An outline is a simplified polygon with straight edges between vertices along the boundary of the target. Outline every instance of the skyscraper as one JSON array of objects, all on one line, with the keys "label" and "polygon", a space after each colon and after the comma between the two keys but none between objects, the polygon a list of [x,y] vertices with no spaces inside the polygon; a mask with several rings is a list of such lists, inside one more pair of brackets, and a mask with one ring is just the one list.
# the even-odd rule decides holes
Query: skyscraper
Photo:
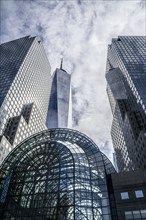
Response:
[{"label": "skyscraper", "polygon": [[[20,74],[17,70],[1,105],[7,110],[8,108],[13,111],[5,111],[5,115],[6,126],[2,134],[3,148],[7,150],[7,143],[14,147],[16,139],[19,138],[16,147],[7,156],[0,167],[0,219],[12,219],[16,220],[20,219],[59,220],[111,220],[146,219],[146,171],[137,171],[117,173],[108,158],[101,152],[96,144],[87,136],[75,130],[55,127],[68,127],[70,112],[69,107],[71,94],[70,91],[70,75],[61,67],[54,72],[52,86],[50,75],[48,71],[50,67],[39,41],[34,37],[34,49],[31,54],[31,46],[28,50],[32,56],[28,57],[24,53],[24,67],[21,71],[21,61],[16,62],[20,65]],[[126,110],[130,108],[127,99],[127,93],[126,89],[129,88],[124,80],[120,69],[116,67],[108,60],[109,70],[107,74],[108,86],[113,112],[115,111],[116,101],[120,99],[119,103],[124,100],[126,104]],[[13,60],[13,65],[16,65],[15,58],[11,57],[7,60],[8,64],[4,65],[3,69],[9,67],[9,61]],[[26,37],[18,40],[24,40],[19,49],[33,38]],[[55,129],[44,130],[45,126],[45,122],[47,122],[47,126]],[[17,41],[14,41],[14,52],[17,48]],[[19,142],[31,134],[33,135],[20,143]],[[11,41],[7,49],[7,53],[11,48]],[[42,54],[36,53],[42,50]],[[28,63],[25,66],[25,59]],[[12,95],[11,99],[6,98]],[[30,91],[28,95],[25,91]],[[31,76],[34,72],[34,78]],[[11,115],[7,118],[6,115]],[[4,75],[6,80],[7,76]]]},{"label": "skyscraper", "polygon": [[31,37],[27,36],[7,43],[1,44],[0,48],[1,52],[0,57],[1,72],[0,77],[0,162],[2,162],[6,156],[16,145],[27,137],[46,128],[45,126],[49,100],[51,85],[50,65],[41,42],[35,37]]},{"label": "skyscraper", "polygon": [[71,75],[66,72],[62,67],[62,63],[63,61],[62,59],[60,69],[57,68],[53,74],[52,78],[52,83],[50,97],[48,108],[47,120],[46,123],[48,128],[64,128],[71,127],[72,123],[72,111],[71,88]]},{"label": "skyscraper", "polygon": [[136,36],[121,36],[116,39],[112,39],[112,44],[108,46],[107,64],[106,71],[107,87],[107,91],[112,111],[113,117],[111,132],[116,159],[117,164],[119,171],[129,170],[133,170],[137,169],[142,168],[146,169],[146,37]]}]

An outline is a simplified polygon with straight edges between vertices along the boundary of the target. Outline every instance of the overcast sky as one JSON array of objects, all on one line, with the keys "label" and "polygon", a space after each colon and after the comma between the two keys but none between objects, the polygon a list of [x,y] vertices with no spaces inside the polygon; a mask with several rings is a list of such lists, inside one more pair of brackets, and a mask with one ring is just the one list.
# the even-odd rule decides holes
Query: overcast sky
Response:
[{"label": "overcast sky", "polygon": [[107,52],[107,47],[113,37],[120,35],[145,35],[146,4],[145,0],[72,0],[1,0],[0,14],[1,18],[1,43],[22,37],[27,35],[36,36],[40,36],[52,68],[52,73],[60,64],[60,57],[64,58],[63,68],[67,71],[72,74],[73,104],[73,116],[74,122],[73,128],[78,130],[86,134],[94,140],[102,151],[112,160],[112,155],[113,149],[110,134],[110,130],[112,119],[111,112],[106,92],[106,87],[105,72]]}]

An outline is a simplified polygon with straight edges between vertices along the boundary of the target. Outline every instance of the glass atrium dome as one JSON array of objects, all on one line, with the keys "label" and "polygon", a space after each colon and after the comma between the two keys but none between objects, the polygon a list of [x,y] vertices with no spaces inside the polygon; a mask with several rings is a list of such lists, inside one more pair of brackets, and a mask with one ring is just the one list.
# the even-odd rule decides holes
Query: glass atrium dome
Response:
[{"label": "glass atrium dome", "polygon": [[3,163],[0,174],[0,193],[1,191],[0,199],[1,215],[4,220],[8,219],[35,220],[96,220],[110,220],[110,208],[108,195],[106,175],[115,171],[112,164],[91,139],[85,135],[77,131],[68,129],[52,129],[50,130],[41,132],[31,137],[20,144],[9,154]]}]

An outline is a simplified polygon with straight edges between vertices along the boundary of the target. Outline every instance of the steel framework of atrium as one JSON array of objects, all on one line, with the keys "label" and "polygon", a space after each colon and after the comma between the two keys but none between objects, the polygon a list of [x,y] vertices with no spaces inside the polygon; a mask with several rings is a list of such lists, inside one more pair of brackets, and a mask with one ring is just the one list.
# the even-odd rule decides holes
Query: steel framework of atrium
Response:
[{"label": "steel framework of atrium", "polygon": [[20,144],[11,152],[2,164],[1,173],[1,183],[0,188],[2,192],[0,199],[1,211],[2,219],[28,219],[69,220],[93,220],[110,219],[110,209],[107,186],[106,174],[111,173],[115,171],[111,163],[92,140],[85,135],[77,131],[69,129],[52,129],[50,130],[41,132],[31,137]]}]

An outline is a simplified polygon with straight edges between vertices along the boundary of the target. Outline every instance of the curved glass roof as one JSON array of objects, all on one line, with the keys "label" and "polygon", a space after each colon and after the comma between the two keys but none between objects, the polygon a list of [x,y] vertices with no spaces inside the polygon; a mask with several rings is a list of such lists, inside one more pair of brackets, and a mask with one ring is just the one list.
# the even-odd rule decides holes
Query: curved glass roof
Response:
[{"label": "curved glass roof", "polygon": [[85,135],[77,131],[69,129],[51,129],[37,134],[31,137],[20,144],[11,152],[2,164],[1,174],[0,178],[2,179],[0,187],[2,192],[0,199],[2,206],[3,219],[7,219],[7,216],[17,219],[19,217],[29,219],[51,219],[65,220],[74,219],[81,220],[79,219],[93,220],[110,219],[110,210],[107,187],[106,174],[109,173],[115,172],[114,167],[104,154],[100,152],[100,151],[96,144],[89,138]]}]

